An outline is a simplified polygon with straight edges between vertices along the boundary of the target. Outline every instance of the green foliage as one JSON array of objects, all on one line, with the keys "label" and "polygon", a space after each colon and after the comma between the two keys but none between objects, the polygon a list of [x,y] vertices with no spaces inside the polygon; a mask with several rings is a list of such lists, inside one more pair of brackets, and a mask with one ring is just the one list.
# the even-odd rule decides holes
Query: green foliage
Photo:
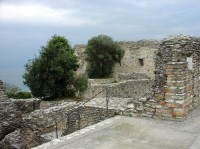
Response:
[{"label": "green foliage", "polygon": [[3,88],[6,95],[10,98],[15,98],[16,94],[22,90],[18,87],[14,85],[7,83],[3,83]]},{"label": "green foliage", "polygon": [[14,85],[6,83],[4,83],[3,86],[5,94],[10,98],[19,99],[27,99],[32,97],[31,93],[27,92],[22,92],[20,88]]},{"label": "green foliage", "polygon": [[75,80],[74,75],[74,70],[75,72],[78,68],[78,60],[68,42],[64,37],[54,35],[47,43],[47,45],[41,47],[40,55],[29,61],[25,66],[25,72],[23,76],[24,80],[24,84],[28,86],[35,97],[47,98],[52,97],[73,96],[75,95],[75,90],[73,86],[73,84]]},{"label": "green foliage", "polygon": [[31,93],[27,92],[18,92],[15,96],[14,98],[17,99],[27,99],[32,97]]},{"label": "green foliage", "polygon": [[77,77],[75,81],[74,86],[79,96],[81,96],[83,93],[88,87],[88,77],[85,75],[81,75]]},{"label": "green foliage", "polygon": [[88,63],[89,61],[88,76],[91,78],[102,78],[109,77],[112,73],[112,69],[115,62],[119,62],[120,63],[124,55],[124,51],[117,43],[113,41],[111,37],[104,35],[99,35],[99,36],[91,38],[88,42],[86,50],[87,57]]}]

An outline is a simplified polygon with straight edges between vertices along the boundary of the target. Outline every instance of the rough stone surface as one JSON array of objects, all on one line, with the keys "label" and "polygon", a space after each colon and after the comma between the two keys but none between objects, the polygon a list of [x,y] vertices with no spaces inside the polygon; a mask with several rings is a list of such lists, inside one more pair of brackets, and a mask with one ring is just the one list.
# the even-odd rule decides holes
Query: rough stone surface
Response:
[{"label": "rough stone surface", "polygon": [[[121,62],[121,64],[116,63],[114,68],[113,71],[113,78],[118,81],[119,78],[120,80],[119,76],[121,73],[126,74],[137,73],[141,73],[145,74],[151,78],[154,78],[155,62],[155,53],[158,49],[160,41],[154,40],[141,40],[139,41],[120,41],[118,42],[121,47],[124,48],[125,52],[125,54]],[[78,70],[78,74],[83,74],[86,72],[87,66],[86,55],[85,53],[86,45],[75,45],[74,50],[76,54],[77,54],[79,58],[79,62],[80,66]],[[144,65],[141,65],[140,60],[138,59],[143,59],[143,61]]]},{"label": "rough stone surface", "polygon": [[4,137],[6,135],[12,132],[16,129],[20,127],[21,125],[22,120],[21,116],[21,112],[17,107],[12,101],[11,99],[10,99],[6,96],[0,96],[0,139],[1,141]]},{"label": "rough stone surface", "polygon": [[[106,97],[106,96],[110,97],[127,98],[137,98],[143,96],[146,92],[150,90],[151,86],[154,84],[154,80],[144,79],[140,79],[142,80],[127,80],[116,83],[108,84],[94,84],[90,85],[89,89],[85,92],[84,96],[88,98],[90,98],[94,96],[99,97]],[[107,91],[106,90],[107,87]],[[107,94],[105,93],[107,92]]]},{"label": "rough stone surface", "polygon": [[41,100],[36,98],[31,98],[33,99],[11,99],[12,101],[22,113],[23,114],[29,113],[35,110],[40,109],[40,104]]},{"label": "rough stone surface", "polygon": [[1,79],[0,81],[0,96],[4,95],[3,85],[3,81]]},{"label": "rough stone surface", "polygon": [[3,140],[1,141],[1,145],[2,149],[21,149],[21,142],[20,129],[18,129],[13,132],[5,136]]},{"label": "rough stone surface", "polygon": [[187,115],[189,111],[191,106],[195,106],[199,103],[200,89],[199,81],[200,67],[200,42],[199,38],[188,36],[181,35],[179,36],[172,36],[163,40],[160,45],[157,55],[156,60],[155,81],[156,79],[154,93],[155,91],[155,100],[159,101],[160,100],[164,100],[163,106],[162,110],[158,108],[156,115],[162,117],[175,118],[180,119],[178,118],[183,118]]},{"label": "rough stone surface", "polygon": [[[65,102],[65,103],[45,109],[37,110],[34,111],[24,117],[23,118],[21,129],[21,138],[23,146],[24,147],[30,148],[31,147],[36,146],[45,142],[49,141],[50,137],[52,139],[54,135],[54,139],[55,138],[56,126],[57,123],[57,130],[62,132],[64,131],[66,127],[66,123],[67,119],[65,117],[65,113],[70,112],[70,110],[76,106],[77,106],[77,103],[75,102],[68,102],[70,103]],[[59,133],[60,136],[63,133]]]}]

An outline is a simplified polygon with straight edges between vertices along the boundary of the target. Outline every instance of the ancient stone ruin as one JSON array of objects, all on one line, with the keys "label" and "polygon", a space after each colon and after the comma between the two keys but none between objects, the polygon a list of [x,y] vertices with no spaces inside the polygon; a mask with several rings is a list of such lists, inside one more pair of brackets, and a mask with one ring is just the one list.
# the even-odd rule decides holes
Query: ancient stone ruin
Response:
[{"label": "ancient stone ruin", "polygon": [[162,108],[156,111],[161,115],[165,115],[166,117],[170,117],[181,118],[186,116],[190,110],[199,104],[200,88],[199,84],[200,74],[200,39],[198,38],[187,36],[176,36],[174,37],[170,37],[162,41],[158,50],[156,59],[155,84],[155,89],[153,90],[155,94],[155,101],[165,101],[161,104]]},{"label": "ancient stone ruin", "polygon": [[[90,87],[85,94],[86,97],[91,97],[100,91],[104,88],[109,88],[109,96],[113,97],[128,98],[133,98],[128,103],[127,109],[124,113],[124,115],[136,115],[152,117],[158,117],[166,119],[183,119],[191,109],[198,105],[199,101],[199,79],[200,59],[199,55],[200,51],[200,38],[181,35],[179,36],[173,36],[159,41],[153,40],[149,41],[143,40],[135,42],[123,42],[125,41],[118,42],[125,50],[125,55],[120,64],[116,64],[113,70],[112,78],[108,79],[96,79],[90,80]],[[84,50],[86,47],[83,45],[76,45],[75,50],[80,58],[81,67],[78,72],[81,73],[85,73],[87,68],[87,63],[85,59]],[[97,97],[105,97],[106,93],[104,92]]]},{"label": "ancient stone ruin", "polygon": [[[188,113],[199,104],[200,88],[199,84],[200,74],[200,39],[195,37],[181,35],[169,37],[160,41],[154,40],[143,40],[134,42],[122,41],[118,42],[125,50],[125,55],[120,64],[116,63],[114,67],[112,76],[108,79],[89,79],[89,89],[84,94],[85,100],[80,102],[70,101],[58,103],[47,106],[37,99],[25,100],[19,100],[9,99],[3,92],[3,82],[0,80],[0,148],[30,148],[39,145],[59,136],[66,135],[75,131],[99,122],[107,118],[117,115],[147,117],[172,120],[184,120]],[[82,74],[86,73],[87,65],[85,52],[86,45],[76,45],[74,49],[79,58],[80,67],[77,73]]]}]

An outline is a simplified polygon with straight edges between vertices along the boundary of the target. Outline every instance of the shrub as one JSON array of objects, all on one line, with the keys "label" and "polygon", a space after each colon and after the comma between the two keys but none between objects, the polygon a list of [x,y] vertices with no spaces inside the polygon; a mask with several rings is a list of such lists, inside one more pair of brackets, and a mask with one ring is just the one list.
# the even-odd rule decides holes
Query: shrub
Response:
[{"label": "shrub", "polygon": [[19,99],[27,99],[32,97],[31,93],[27,92],[20,91],[22,90],[18,87],[14,85],[8,83],[4,83],[3,86],[5,94],[10,98]]},{"label": "shrub", "polygon": [[88,77],[85,75],[81,75],[77,77],[74,84],[75,89],[79,97],[80,96],[84,93],[83,92],[88,88]]},{"label": "shrub", "polygon": [[3,88],[6,95],[10,98],[14,98],[18,92],[22,91],[21,90],[20,88],[12,84],[7,83],[3,83]]},{"label": "shrub", "polygon": [[15,99],[27,99],[32,97],[31,93],[27,92],[18,92],[15,97]]}]

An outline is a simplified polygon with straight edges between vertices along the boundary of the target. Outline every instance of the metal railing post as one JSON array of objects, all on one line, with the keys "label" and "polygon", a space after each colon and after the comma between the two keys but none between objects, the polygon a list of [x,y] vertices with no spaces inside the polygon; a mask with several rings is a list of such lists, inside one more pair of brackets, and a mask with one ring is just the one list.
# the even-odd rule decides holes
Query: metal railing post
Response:
[{"label": "metal railing post", "polygon": [[77,114],[78,124],[78,128],[80,131],[80,107],[77,108]]},{"label": "metal railing post", "polygon": [[56,138],[58,138],[58,130],[57,121],[55,121],[56,127]]},{"label": "metal railing post", "polygon": [[108,87],[106,87],[106,117],[108,117],[108,100],[109,102],[108,95]]}]

